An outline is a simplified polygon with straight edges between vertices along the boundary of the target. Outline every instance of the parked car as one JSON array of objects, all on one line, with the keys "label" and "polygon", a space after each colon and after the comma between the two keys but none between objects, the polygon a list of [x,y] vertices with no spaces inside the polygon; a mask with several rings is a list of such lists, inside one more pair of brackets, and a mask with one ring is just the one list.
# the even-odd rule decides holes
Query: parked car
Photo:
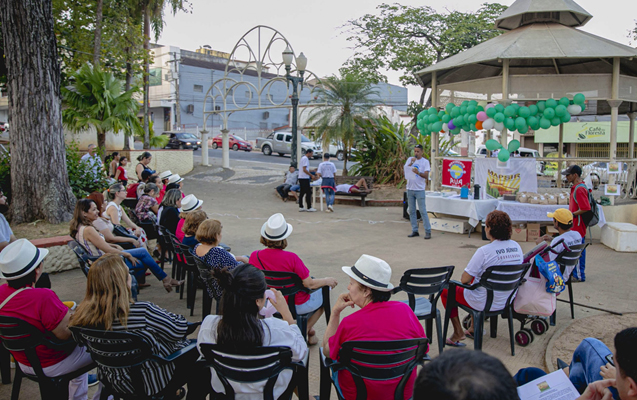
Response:
[{"label": "parked car", "polygon": [[[521,147],[518,149],[521,157],[527,157],[540,158],[541,156],[537,150],[528,148]],[[481,145],[476,149],[475,156],[478,157],[487,157],[487,150],[485,146]],[[536,164],[536,171],[537,175],[543,175],[545,163],[542,161],[538,161]]]},{"label": "parked car", "polygon": [[[590,175],[592,185],[594,189],[598,188],[600,184],[605,184],[609,182],[608,169],[608,162],[595,162],[593,163],[582,166],[582,177],[583,179]],[[617,175],[616,183],[625,183],[627,179],[628,167],[628,163],[622,163],[622,169],[621,173]]]},{"label": "parked car", "polygon": [[[292,132],[280,131],[278,132],[274,132],[267,136],[267,138],[258,137],[256,145],[261,148],[262,153],[269,156],[274,152],[282,156],[286,154],[291,154]],[[323,153],[320,145],[312,141],[303,135],[301,135],[301,141],[300,145],[303,153],[304,152],[309,149],[314,150],[314,158],[316,159],[321,158]]]},{"label": "parked car", "polygon": [[330,144],[329,147],[329,151],[330,157],[335,157],[339,161],[343,161],[344,159],[344,154],[343,147],[341,143],[337,143],[339,144]]},{"label": "parked car", "polygon": [[191,133],[185,132],[163,132],[164,135],[170,135],[169,143],[164,148],[181,149],[192,149],[197,150],[201,145],[201,141],[198,137]]},{"label": "parked car", "polygon": [[[235,151],[242,150],[249,152],[253,149],[252,145],[248,142],[234,135],[230,134],[228,135],[229,141],[229,147]],[[221,134],[213,138],[212,148],[215,149],[222,147],[222,136]]]},{"label": "parked car", "polygon": [[7,122],[0,122],[0,132],[4,132],[9,130],[9,123]]}]

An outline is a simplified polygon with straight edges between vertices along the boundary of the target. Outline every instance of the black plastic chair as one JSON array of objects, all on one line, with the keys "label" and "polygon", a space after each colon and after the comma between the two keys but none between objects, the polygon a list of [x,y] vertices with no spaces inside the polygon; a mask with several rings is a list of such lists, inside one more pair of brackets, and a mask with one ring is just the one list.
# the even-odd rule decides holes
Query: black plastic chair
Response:
[{"label": "black plastic chair", "polygon": [[[564,244],[565,249],[557,256],[555,260],[560,267],[561,272],[563,275],[567,267],[572,267],[577,268],[581,254],[590,243],[584,243],[582,244],[568,246]],[[566,286],[568,287],[571,316],[574,320],[574,297],[571,280],[572,272],[568,279],[566,282]],[[551,325],[555,325],[556,319],[556,310],[550,318]]]},{"label": "black plastic chair", "polygon": [[38,356],[36,352],[36,347],[45,346],[51,349],[70,353],[77,345],[73,340],[58,343],[48,339],[39,329],[19,318],[0,316],[0,337],[3,345],[9,352],[24,352],[35,374],[27,374],[21,371],[20,366],[16,366],[11,398],[15,400],[19,398],[22,376],[38,383],[42,400],[54,400],[65,399],[69,397],[68,389],[69,381],[93,369],[97,365],[93,363],[70,373],[54,377],[47,377],[44,373]]},{"label": "black plastic chair", "polygon": [[329,400],[331,392],[331,384],[334,384],[339,400],[345,400],[338,384],[337,375],[338,371],[345,370],[350,371],[356,387],[356,400],[367,400],[367,390],[365,380],[384,381],[402,377],[395,390],[393,400],[403,400],[405,387],[411,376],[411,372],[419,365],[423,365],[425,361],[431,360],[427,354],[429,339],[423,338],[392,341],[350,341],[343,343],[339,353],[339,360],[335,361],[323,355],[323,348],[319,351],[321,355],[320,378],[320,400]]},{"label": "black plastic chair", "polygon": [[302,292],[310,294],[318,290],[322,290],[323,300],[322,306],[324,310],[326,321],[328,325],[331,313],[330,302],[330,290],[329,286],[325,286],[312,290],[308,289],[304,286],[300,277],[296,274],[292,272],[273,271],[267,270],[262,270],[265,276],[266,284],[269,288],[273,288],[281,292],[283,296],[287,296],[288,305],[293,319],[295,319],[303,336],[307,341],[307,322],[309,318],[314,312],[303,314],[298,314],[296,308],[295,297],[297,293]]},{"label": "black plastic chair", "polygon": [[[199,285],[200,282],[197,278],[199,274],[195,260],[195,257],[193,256],[191,247],[182,243],[176,243],[175,247],[181,256],[182,269],[186,279],[186,290],[187,306],[190,310],[190,316],[193,316],[194,306],[195,308],[196,295],[198,287],[203,285]],[[183,285],[181,290],[180,297],[183,293]]]},{"label": "black plastic chair", "polygon": [[[166,228],[161,225],[156,224],[158,235],[158,242],[161,247],[160,262],[160,266],[163,271],[166,257],[174,263],[174,256],[173,247],[169,241],[167,236],[164,232],[168,232]],[[175,279],[175,270],[173,267],[172,274],[172,278]]]},{"label": "black plastic chair", "polygon": [[218,399],[235,399],[235,393],[229,381],[244,383],[266,382],[263,394],[263,400],[274,400],[273,388],[280,373],[284,370],[288,369],[293,371],[293,375],[288,386],[278,400],[291,399],[294,388],[298,386],[300,400],[309,400],[308,389],[307,373],[301,371],[308,369],[302,363],[292,361],[292,351],[287,347],[258,347],[246,349],[230,348],[216,344],[200,343],[200,350],[205,359],[204,366],[214,369],[224,387],[225,395],[211,390],[211,398]]},{"label": "black plastic chair", "polygon": [[207,265],[198,257],[193,255],[193,259],[197,268],[197,279],[204,285],[202,304],[202,319],[211,313],[212,303],[212,299],[214,298],[216,302],[216,310],[215,314],[219,315],[220,296],[219,298],[215,297],[211,297],[208,288],[212,291],[214,287],[212,280],[216,280]]},{"label": "black plastic chair", "polygon": [[[447,287],[454,270],[455,266],[446,266],[442,267],[411,269],[406,271],[401,278],[400,285],[394,289],[393,294],[404,290],[408,295],[408,301],[402,301],[409,305],[419,320],[425,320],[427,337],[432,344],[433,330],[433,321],[436,320],[436,325],[439,353],[443,353],[444,341],[442,334],[442,324],[440,312],[437,308],[438,301],[443,289]],[[427,297],[417,297],[415,296],[429,296]]]},{"label": "black plastic chair", "polygon": [[2,345],[2,341],[0,339],[0,372],[1,380],[2,384],[11,384],[11,355],[7,349]]},{"label": "black plastic chair", "polygon": [[162,365],[177,362],[179,358],[184,356],[191,351],[196,351],[196,341],[192,341],[189,345],[165,357],[160,356],[153,353],[150,345],[140,336],[127,332],[104,331],[77,327],[70,327],[75,341],[86,347],[99,370],[120,369],[126,369],[134,390],[130,393],[117,392],[113,386],[113,382],[108,381],[108,375],[100,372],[100,381],[104,386],[101,399],[106,399],[110,394],[116,398],[129,399],[161,399],[168,395],[173,396],[176,391],[186,383],[185,379],[181,380],[172,379],[167,386],[159,392],[148,397],[142,374],[142,366],[149,361]]},{"label": "black plastic chair", "polygon": [[90,268],[91,263],[98,259],[99,257],[90,256],[83,246],[76,241],[72,240],[67,243],[68,247],[72,249],[76,256],[80,265],[81,269],[86,277]]},{"label": "black plastic chair", "polygon": [[[458,307],[473,315],[474,321],[474,350],[482,350],[483,330],[483,325],[486,318],[490,318],[490,334],[492,338],[497,337],[497,316],[501,315],[505,315],[508,320],[509,331],[510,335],[511,355],[515,356],[515,344],[513,328],[513,313],[512,300],[520,285],[523,281],[530,264],[511,265],[495,266],[487,268],[480,278],[480,282],[472,285],[466,285],[456,281],[450,281],[449,286],[447,303],[446,307],[443,337],[446,338],[447,334],[451,311],[454,307]],[[469,307],[457,303],[455,296],[456,291],[456,287],[462,287],[466,290],[475,290],[480,287],[486,288],[486,301],[484,310],[475,310]],[[505,307],[501,310],[491,310],[494,294],[494,292],[510,292]]]}]

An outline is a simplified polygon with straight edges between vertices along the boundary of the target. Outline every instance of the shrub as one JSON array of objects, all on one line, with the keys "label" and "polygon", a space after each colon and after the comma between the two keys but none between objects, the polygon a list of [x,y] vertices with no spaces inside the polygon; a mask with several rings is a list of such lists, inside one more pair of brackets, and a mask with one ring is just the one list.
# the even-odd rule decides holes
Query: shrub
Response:
[{"label": "shrub", "polygon": [[10,167],[11,169],[10,158],[10,154],[6,153],[2,153],[0,156],[0,188],[4,194],[7,198],[8,202],[12,201],[11,200],[11,175]]},{"label": "shrub", "polygon": [[103,168],[97,171],[87,162],[81,160],[81,156],[76,142],[72,142],[66,146],[66,161],[69,183],[75,197],[79,199],[85,197],[92,192],[96,191],[100,192],[106,189],[109,185],[106,177],[106,173]]}]

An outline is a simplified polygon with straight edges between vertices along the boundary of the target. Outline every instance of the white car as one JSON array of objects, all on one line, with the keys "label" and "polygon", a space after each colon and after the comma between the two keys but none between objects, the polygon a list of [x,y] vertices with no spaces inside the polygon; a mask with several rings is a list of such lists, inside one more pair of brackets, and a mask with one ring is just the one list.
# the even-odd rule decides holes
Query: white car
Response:
[{"label": "white car", "polygon": [[[541,156],[537,150],[528,148],[521,147],[518,149],[521,157],[527,157],[540,158]],[[487,150],[485,146],[481,145],[476,149],[475,156],[478,157],[487,157]],[[543,175],[544,167],[544,162],[539,160],[536,164],[536,171],[537,175]]]},{"label": "white car", "polygon": [[[583,179],[590,175],[592,185],[596,190],[600,184],[606,184],[609,180],[607,168],[608,164],[607,162],[601,162],[601,161],[585,165],[582,167]],[[627,176],[627,171],[628,167],[627,163],[622,163],[622,171],[617,177],[617,183],[626,182]]]}]

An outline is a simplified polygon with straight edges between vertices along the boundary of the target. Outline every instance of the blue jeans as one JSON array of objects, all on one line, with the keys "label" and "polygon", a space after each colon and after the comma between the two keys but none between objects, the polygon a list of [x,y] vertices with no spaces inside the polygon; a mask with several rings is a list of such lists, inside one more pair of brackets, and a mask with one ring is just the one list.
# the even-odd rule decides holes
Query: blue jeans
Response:
[{"label": "blue jeans", "polygon": [[164,279],[167,275],[155,261],[147,250],[143,248],[136,248],[129,250],[123,250],[140,261],[141,265],[140,264],[133,266],[132,262],[125,258],[124,260],[129,269],[133,271],[135,277],[139,283],[145,282],[145,270],[149,269],[154,276],[160,281]]},{"label": "blue jeans", "polygon": [[[588,384],[603,379],[600,374],[600,367],[607,363],[606,356],[613,353],[602,342],[594,338],[585,338],[578,346],[573,354],[572,361],[569,368],[569,378],[577,390],[581,393],[585,390]],[[514,378],[519,386],[523,385],[546,374],[545,372],[537,368],[524,368],[517,372]],[[614,388],[610,388],[614,399],[619,400],[619,396]]]},{"label": "blue jeans", "polygon": [[424,190],[407,190],[407,196],[410,220],[412,229],[412,232],[418,232],[418,222],[416,208],[416,201],[418,204],[418,208],[421,214],[425,231],[427,233],[431,233],[431,228],[426,208],[426,195]]},{"label": "blue jeans", "polygon": [[[334,204],[335,200],[335,192],[333,189],[329,189],[325,188],[326,189],[323,189],[325,195],[326,201],[327,206],[331,206]],[[335,187],[335,182],[334,178],[323,178],[322,185],[323,186],[329,186],[333,188]]]},{"label": "blue jeans", "polygon": [[[582,281],[585,281],[585,274],[586,254],[586,250],[584,250],[581,254],[579,261],[579,266],[576,266],[571,274]],[[582,244],[584,244],[586,239],[584,236],[582,239]],[[579,268],[579,272],[578,274],[578,270]]]}]

